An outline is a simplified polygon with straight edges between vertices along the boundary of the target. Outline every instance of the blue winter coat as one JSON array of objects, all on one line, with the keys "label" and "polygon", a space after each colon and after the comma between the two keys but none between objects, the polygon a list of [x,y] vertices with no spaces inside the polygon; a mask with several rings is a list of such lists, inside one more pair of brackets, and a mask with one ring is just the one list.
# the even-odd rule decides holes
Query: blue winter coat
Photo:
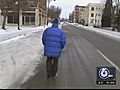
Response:
[{"label": "blue winter coat", "polygon": [[42,40],[44,47],[44,52],[45,56],[59,58],[61,54],[63,48],[64,48],[66,41],[66,35],[64,31],[60,29],[56,26],[52,26],[52,27],[46,29],[43,34]]}]

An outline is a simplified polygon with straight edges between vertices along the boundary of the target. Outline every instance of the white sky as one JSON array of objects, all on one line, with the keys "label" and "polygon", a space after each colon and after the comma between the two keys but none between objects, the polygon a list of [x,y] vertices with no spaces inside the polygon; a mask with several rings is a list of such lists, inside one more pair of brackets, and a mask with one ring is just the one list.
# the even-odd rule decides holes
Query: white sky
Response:
[{"label": "white sky", "polygon": [[77,5],[85,6],[89,3],[98,3],[102,1],[103,0],[58,0],[54,1],[55,0],[51,1],[50,5],[53,5],[61,7],[62,9],[61,17],[66,18],[68,18],[69,14],[70,13],[74,10],[74,6]]}]

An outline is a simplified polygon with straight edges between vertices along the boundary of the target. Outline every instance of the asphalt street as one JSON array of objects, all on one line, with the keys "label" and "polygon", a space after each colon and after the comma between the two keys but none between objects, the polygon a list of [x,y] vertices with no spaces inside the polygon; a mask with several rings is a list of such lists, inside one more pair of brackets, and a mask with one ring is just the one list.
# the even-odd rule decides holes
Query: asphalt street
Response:
[{"label": "asphalt street", "polygon": [[[42,64],[38,65],[35,72],[36,74],[32,77],[26,82],[21,85],[20,86],[21,89],[64,89],[62,88],[69,89],[81,89],[85,88],[90,89],[103,89],[120,88],[120,70],[119,72],[120,64],[120,42],[118,41],[99,34],[80,28],[71,25],[65,24],[62,26],[67,35],[67,43],[65,48],[62,53],[62,54],[59,60],[59,65],[58,76],[55,80],[49,79],[46,78],[46,65],[46,57],[43,57],[43,59]],[[104,66],[102,67],[111,66],[117,67],[116,74],[116,85],[98,85],[96,84],[97,74],[96,69],[97,67],[101,67]]]}]

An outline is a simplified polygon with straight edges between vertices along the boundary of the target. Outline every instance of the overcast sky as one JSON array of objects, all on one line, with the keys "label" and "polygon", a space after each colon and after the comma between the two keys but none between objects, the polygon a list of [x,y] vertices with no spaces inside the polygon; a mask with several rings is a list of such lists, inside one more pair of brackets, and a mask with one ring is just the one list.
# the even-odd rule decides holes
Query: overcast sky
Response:
[{"label": "overcast sky", "polygon": [[49,5],[53,5],[61,7],[62,9],[61,17],[66,18],[68,18],[69,14],[70,13],[74,10],[74,6],[77,5],[85,6],[89,3],[101,3],[101,0],[58,0],[54,1],[55,0],[51,1],[51,4]]}]

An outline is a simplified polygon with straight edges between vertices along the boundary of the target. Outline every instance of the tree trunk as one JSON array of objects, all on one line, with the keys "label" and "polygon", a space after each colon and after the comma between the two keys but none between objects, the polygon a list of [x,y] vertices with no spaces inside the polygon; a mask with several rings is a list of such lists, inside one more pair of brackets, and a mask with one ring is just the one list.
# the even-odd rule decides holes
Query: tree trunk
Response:
[{"label": "tree trunk", "polygon": [[5,14],[4,17],[2,25],[2,29],[6,30],[6,28],[5,28],[7,16]]}]

